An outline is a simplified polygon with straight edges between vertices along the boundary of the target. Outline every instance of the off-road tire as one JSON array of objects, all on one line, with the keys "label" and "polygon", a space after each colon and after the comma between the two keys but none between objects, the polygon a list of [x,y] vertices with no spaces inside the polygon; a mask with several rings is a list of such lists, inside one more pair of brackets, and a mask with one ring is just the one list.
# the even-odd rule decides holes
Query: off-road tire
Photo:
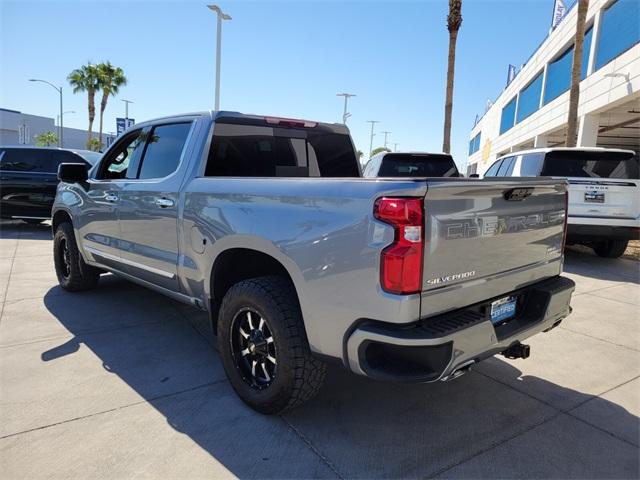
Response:
[{"label": "off-road tire", "polygon": [[[78,249],[73,228],[69,222],[59,224],[54,235],[53,244],[54,262],[56,274],[60,285],[63,289],[72,292],[82,291],[91,289],[97,286],[100,275],[100,270],[85,263]],[[65,243],[68,250],[66,264],[64,252]]]},{"label": "off-road tire", "polygon": [[617,258],[623,255],[628,245],[628,240],[608,240],[595,244],[593,248],[596,254],[601,257],[608,258]]},{"label": "off-road tire", "polygon": [[[296,293],[289,280],[278,276],[264,276],[242,281],[231,287],[223,298],[218,318],[218,348],[226,374],[232,386],[241,399],[254,410],[266,414],[276,414],[300,405],[314,397],[322,386],[326,373],[326,365],[311,354]],[[240,359],[234,351],[232,334],[234,334],[233,322],[248,309],[258,313],[266,322],[275,346],[276,368],[272,381],[269,385],[260,389],[250,385],[241,370]]]}]

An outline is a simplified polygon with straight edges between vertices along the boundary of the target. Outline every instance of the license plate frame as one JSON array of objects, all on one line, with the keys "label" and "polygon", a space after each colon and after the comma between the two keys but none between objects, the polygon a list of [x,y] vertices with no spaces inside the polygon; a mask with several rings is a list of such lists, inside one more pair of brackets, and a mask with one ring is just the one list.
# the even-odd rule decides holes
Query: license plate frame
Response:
[{"label": "license plate frame", "polygon": [[491,302],[490,308],[490,317],[492,324],[496,325],[512,318],[516,315],[517,309],[517,296],[507,296]]}]

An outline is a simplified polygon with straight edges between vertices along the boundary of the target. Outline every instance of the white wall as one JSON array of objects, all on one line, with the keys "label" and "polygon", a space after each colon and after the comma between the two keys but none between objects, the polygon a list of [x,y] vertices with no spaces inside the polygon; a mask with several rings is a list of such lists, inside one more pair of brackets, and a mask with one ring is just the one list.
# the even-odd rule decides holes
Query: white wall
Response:
[{"label": "white wall", "polygon": [[[481,175],[501,153],[525,143],[533,143],[536,138],[543,144],[545,134],[564,126],[567,122],[569,91],[564,93],[503,134],[499,133],[502,109],[508,102],[555,58],[574,42],[577,13],[577,7],[572,9],[558,27],[554,30],[513,81],[504,91],[470,133],[470,139],[481,131],[480,150],[469,156],[468,164],[478,164],[477,170]],[[636,98],[640,103],[640,44],[628,50],[606,65],[593,73],[593,54],[587,76],[580,84],[580,102],[578,112],[579,118],[611,108],[617,104],[627,102]],[[593,53],[598,40],[599,17],[604,7],[610,5],[612,0],[591,0],[587,16],[587,28],[594,25],[591,44]],[[596,141],[585,136],[586,143]],[[629,76],[610,77],[616,73]]]}]

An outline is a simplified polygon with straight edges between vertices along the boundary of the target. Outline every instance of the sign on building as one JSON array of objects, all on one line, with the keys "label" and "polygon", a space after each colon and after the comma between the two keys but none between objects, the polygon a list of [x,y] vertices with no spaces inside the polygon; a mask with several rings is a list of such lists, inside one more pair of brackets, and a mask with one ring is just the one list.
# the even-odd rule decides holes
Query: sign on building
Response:
[{"label": "sign on building", "polygon": [[135,124],[135,119],[129,118],[116,118],[117,136],[121,135],[127,129]]}]

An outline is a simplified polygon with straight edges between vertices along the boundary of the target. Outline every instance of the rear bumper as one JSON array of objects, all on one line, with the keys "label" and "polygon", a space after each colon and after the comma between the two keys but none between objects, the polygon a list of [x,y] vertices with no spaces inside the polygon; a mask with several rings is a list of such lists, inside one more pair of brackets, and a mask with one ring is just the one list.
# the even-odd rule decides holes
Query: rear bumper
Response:
[{"label": "rear bumper", "polygon": [[635,240],[640,239],[640,227],[607,225],[590,225],[568,224],[567,237],[567,241],[572,242],[606,240],[618,239],[621,240]]},{"label": "rear bumper", "polygon": [[516,316],[507,322],[497,326],[491,324],[489,307],[492,299],[445,314],[402,325],[379,322],[362,322],[353,330],[346,343],[346,353],[350,369],[356,373],[378,379],[420,382],[429,382],[448,378],[460,369],[503,351],[511,345],[542,331],[548,330],[554,327],[571,312],[570,301],[575,285],[572,280],[559,276],[504,295],[518,296],[518,308]]}]

